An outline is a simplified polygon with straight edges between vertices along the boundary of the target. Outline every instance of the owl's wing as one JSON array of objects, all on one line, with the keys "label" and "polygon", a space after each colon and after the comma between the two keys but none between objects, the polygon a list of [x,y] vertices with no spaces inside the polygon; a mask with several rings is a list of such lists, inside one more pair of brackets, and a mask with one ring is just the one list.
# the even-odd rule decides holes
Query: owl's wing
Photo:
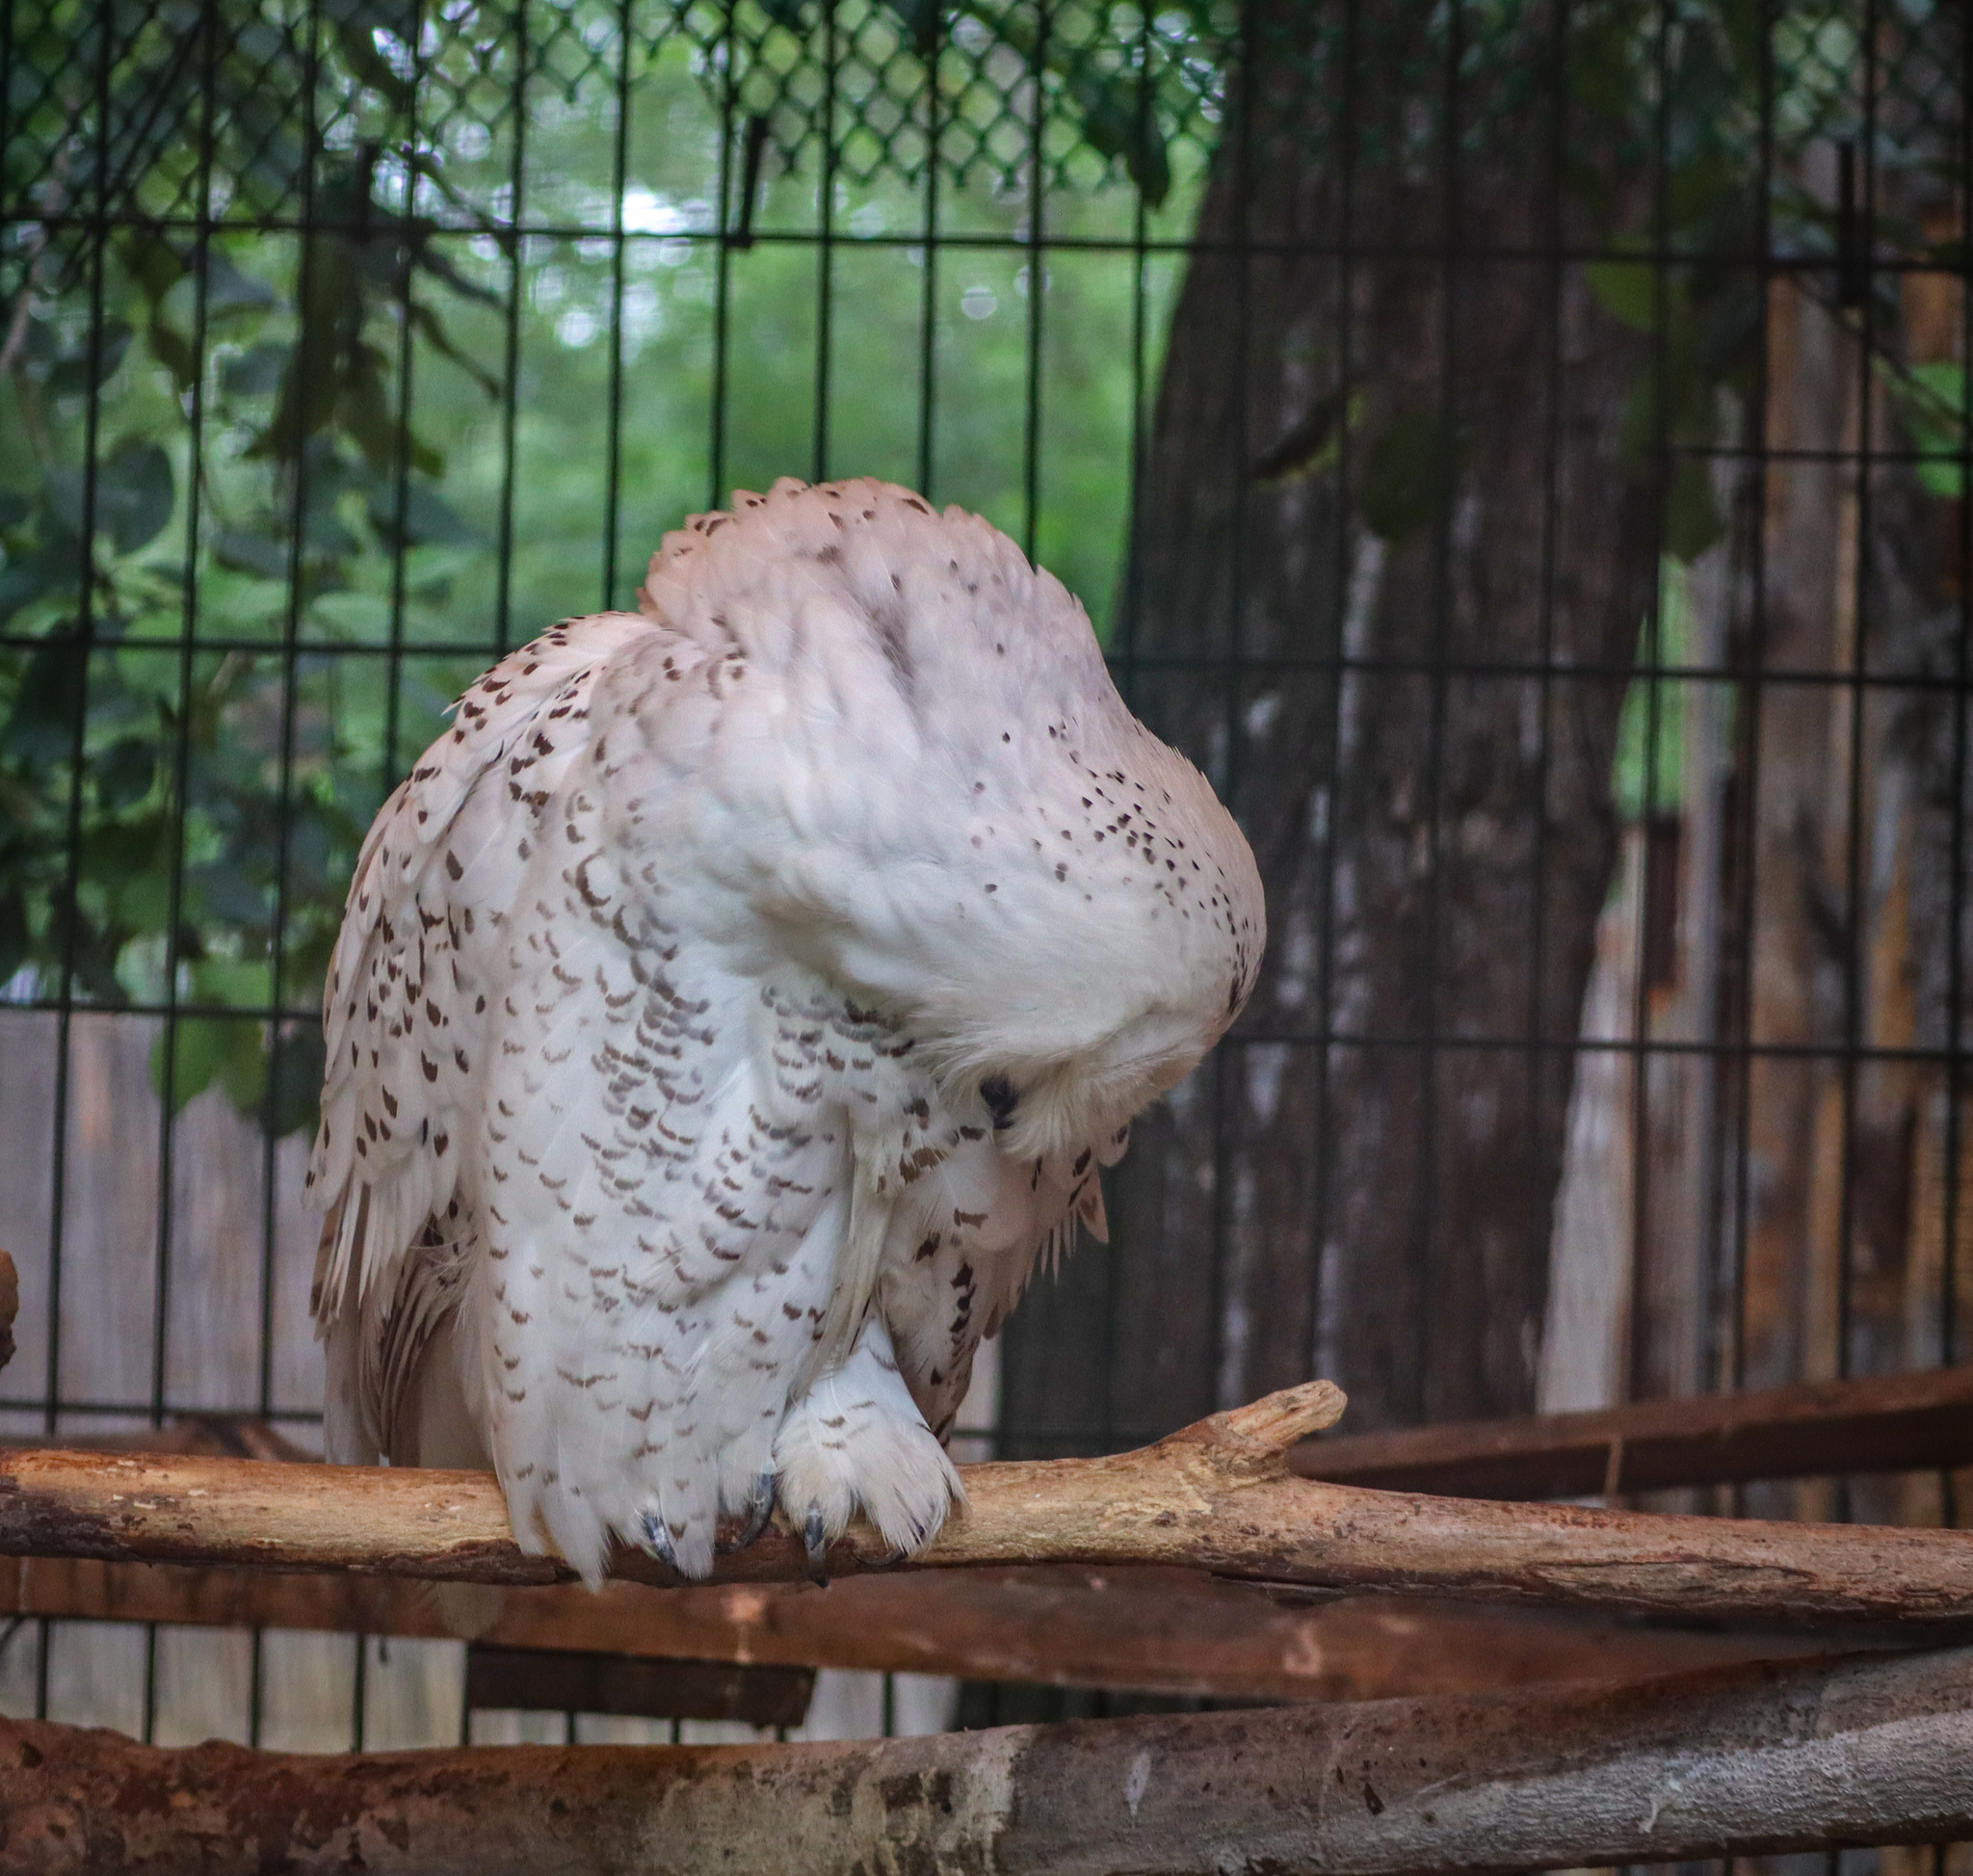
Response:
[{"label": "owl's wing", "polygon": [[565,621],[487,673],[460,702],[454,726],[428,750],[378,817],[360,853],[325,991],[326,1072],[321,1121],[307,1175],[308,1202],[327,1213],[311,1303],[320,1330],[330,1341],[330,1446],[355,1458],[387,1445],[396,1402],[456,1291],[456,1268],[471,1245],[459,1192],[463,1141],[483,1072],[480,1052],[489,988],[505,952],[499,930],[524,871],[527,841],[514,833],[550,797],[584,744],[588,694],[597,669],[621,646],[660,628],[635,615],[611,614]]}]

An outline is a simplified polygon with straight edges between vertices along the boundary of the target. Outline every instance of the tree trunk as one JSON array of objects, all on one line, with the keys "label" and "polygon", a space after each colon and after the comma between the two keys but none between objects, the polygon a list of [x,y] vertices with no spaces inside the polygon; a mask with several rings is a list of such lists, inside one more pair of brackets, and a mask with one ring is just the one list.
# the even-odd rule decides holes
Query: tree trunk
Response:
[{"label": "tree trunk", "polygon": [[1608,785],[1626,670],[1654,590],[1655,491],[1622,427],[1649,360],[1649,338],[1618,323],[1549,250],[1598,235],[1561,193],[1561,151],[1584,155],[1585,127],[1549,121],[1560,88],[1535,83],[1535,104],[1462,100],[1474,122],[1449,195],[1441,125],[1421,136],[1406,107],[1445,95],[1423,10],[1372,9],[1375,41],[1308,89],[1321,55],[1306,9],[1261,4],[1173,324],[1138,508],[1135,561],[1118,648],[1138,709],[1212,774],[1253,841],[1269,893],[1270,958],[1250,1011],[1207,1068],[1144,1119],[1114,1186],[1115,1254],[1090,1253],[1013,1321],[1006,1384],[1012,1451],[1120,1443],[1320,1371],[1349,1391],[1353,1431],[1531,1409],[1553,1201],[1561,1166],[1576,1025],[1616,846]]}]

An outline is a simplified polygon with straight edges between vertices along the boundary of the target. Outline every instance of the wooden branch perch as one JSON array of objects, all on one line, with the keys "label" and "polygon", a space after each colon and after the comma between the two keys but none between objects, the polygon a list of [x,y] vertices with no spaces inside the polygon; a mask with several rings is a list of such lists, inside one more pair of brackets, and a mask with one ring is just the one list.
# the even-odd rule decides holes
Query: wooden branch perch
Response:
[{"label": "wooden branch perch", "polygon": [[376,1876],[626,1876],[720,1870],[806,1876],[855,1868],[1028,1876],[1091,1876],[1125,1868],[1179,1876],[1230,1869],[1396,1876],[1402,1872],[1596,1865],[1973,1837],[1973,1651],[1925,1656],[1813,1661],[1569,1690],[1089,1722],[854,1744],[736,1748],[489,1748],[343,1757],[278,1756],[218,1743],[174,1752],[40,1722],[0,1722],[0,1874],[365,1870]]},{"label": "wooden branch perch", "polygon": [[[893,1569],[1011,1564],[1160,1565],[1309,1588],[1439,1595],[1702,1617],[1802,1624],[1889,1620],[1940,1626],[1973,1623],[1973,1532],[1749,1522],[1438,1498],[1315,1483],[1289,1475],[1287,1449],[1341,1414],[1341,1393],[1320,1381],[1212,1417],[1140,1451],[1105,1458],[963,1467],[970,1503],[919,1557],[900,1566],[873,1528],[859,1522],[829,1552],[829,1569],[842,1575]],[[557,1560],[524,1555],[512,1539],[495,1481],[483,1474],[25,1451],[0,1455],[0,1554],[353,1572],[496,1584],[540,1584],[567,1578]],[[805,1571],[801,1542],[778,1526],[747,1551],[721,1560],[718,1581],[794,1581]],[[620,1574],[664,1585],[674,1579],[646,1557],[619,1553]]]}]

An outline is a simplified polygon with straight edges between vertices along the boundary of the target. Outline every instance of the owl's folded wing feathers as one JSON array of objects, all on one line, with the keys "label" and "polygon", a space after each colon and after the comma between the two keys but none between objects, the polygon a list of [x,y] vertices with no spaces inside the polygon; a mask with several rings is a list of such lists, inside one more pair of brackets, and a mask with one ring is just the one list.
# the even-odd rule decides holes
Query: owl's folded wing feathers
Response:
[{"label": "owl's folded wing feathers", "polygon": [[311,1306],[322,1332],[347,1317],[358,1332],[330,1356],[357,1395],[374,1442],[387,1436],[390,1411],[434,1327],[445,1267],[489,979],[499,968],[502,920],[518,885],[526,849],[513,838],[514,817],[540,807],[586,741],[586,700],[596,671],[615,651],[659,628],[637,615],[612,614],[566,621],[498,664],[461,699],[453,727],[433,746],[376,820],[360,854],[324,994],[327,1066],[320,1125],[307,1175],[308,1202],[326,1213]]}]

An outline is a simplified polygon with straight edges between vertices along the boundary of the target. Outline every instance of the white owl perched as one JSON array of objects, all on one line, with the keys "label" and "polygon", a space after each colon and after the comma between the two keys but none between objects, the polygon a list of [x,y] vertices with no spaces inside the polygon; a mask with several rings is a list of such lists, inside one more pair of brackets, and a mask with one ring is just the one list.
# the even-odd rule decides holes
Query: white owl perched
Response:
[{"label": "white owl perched", "polygon": [[308,1184],[326,1217],[313,1306],[328,1350],[330,1458],[495,1468],[523,1548],[553,1548],[593,1583],[617,1536],[697,1578],[710,1571],[718,1516],[747,1513],[756,1534],[777,1495],[816,1563],[859,1506],[900,1550],[928,1542],[960,1487],[942,1447],[982,1338],[996,1332],[1044,1250],[1104,1225],[1098,1168],[1119,1156],[1132,1114],[1193,1069],[1249,997],[1265,939],[1261,886],[1248,844],[1202,777],[1126,711],[1078,602],[986,521],[871,480],[810,488],[788,480],[666,537],[635,613],[569,620],[486,674],[379,816],[360,856],[326,992],[328,1072]]}]

